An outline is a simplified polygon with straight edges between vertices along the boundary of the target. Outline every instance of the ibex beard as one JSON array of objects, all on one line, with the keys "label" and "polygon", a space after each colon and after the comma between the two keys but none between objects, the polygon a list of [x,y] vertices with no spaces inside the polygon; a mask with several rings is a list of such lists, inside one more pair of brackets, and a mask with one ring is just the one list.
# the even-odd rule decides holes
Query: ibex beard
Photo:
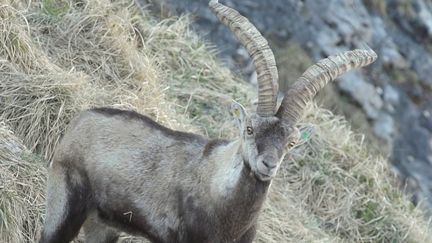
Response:
[{"label": "ibex beard", "polygon": [[212,0],[209,6],[219,19],[232,30],[238,39],[249,52],[256,67],[258,79],[258,102],[256,112],[250,115],[239,103],[233,103],[231,109],[239,129],[239,137],[233,140],[213,140],[194,134],[171,130],[136,112],[106,108],[97,108],[81,112],[70,124],[62,140],[57,147],[49,171],[47,199],[47,213],[40,243],[71,242],[83,226],[87,242],[116,242],[121,231],[144,236],[152,242],[169,243],[173,242],[186,243],[252,242],[256,232],[258,215],[265,199],[270,185],[284,157],[299,139],[299,130],[295,127],[307,103],[330,81],[351,69],[371,64],[378,56],[371,50],[354,50],[324,59],[307,69],[286,93],[281,104],[277,110],[278,77],[274,56],[266,41],[252,24],[236,11]]}]

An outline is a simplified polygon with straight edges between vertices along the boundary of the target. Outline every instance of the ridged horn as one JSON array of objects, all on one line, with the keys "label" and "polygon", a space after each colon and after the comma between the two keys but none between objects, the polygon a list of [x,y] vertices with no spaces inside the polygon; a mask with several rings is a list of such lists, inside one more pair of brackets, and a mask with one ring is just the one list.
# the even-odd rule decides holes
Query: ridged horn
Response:
[{"label": "ridged horn", "polygon": [[313,99],[319,90],[321,90],[328,82],[333,80],[352,69],[362,67],[371,64],[377,59],[377,54],[370,48],[367,50],[356,50],[350,51],[323,59],[314,65],[308,68],[286,93],[281,105],[276,115],[283,120],[283,123],[296,124],[300,118],[307,103]]},{"label": "ridged horn", "polygon": [[221,4],[216,0],[209,1],[209,6],[212,11],[219,19],[219,20],[231,30],[239,41],[246,49],[251,57],[256,68],[258,84],[258,99],[257,114],[263,117],[274,116],[276,107],[278,87],[278,73],[275,60],[273,53],[264,37],[260,33],[253,24],[252,24],[243,16],[237,11]]}]

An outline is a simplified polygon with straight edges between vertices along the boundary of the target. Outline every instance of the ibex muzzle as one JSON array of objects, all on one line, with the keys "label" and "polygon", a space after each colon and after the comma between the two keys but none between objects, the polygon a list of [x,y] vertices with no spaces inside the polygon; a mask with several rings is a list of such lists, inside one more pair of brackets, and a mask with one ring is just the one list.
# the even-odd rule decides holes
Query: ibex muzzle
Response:
[{"label": "ibex muzzle", "polygon": [[41,243],[69,242],[76,236],[83,224],[87,242],[116,242],[119,230],[144,236],[153,242],[169,243],[173,242],[188,243],[252,242],[255,236],[257,217],[267,194],[270,183],[286,153],[296,144],[299,138],[299,130],[295,127],[306,105],[325,84],[348,70],[368,65],[376,59],[376,54],[371,50],[356,50],[322,60],[308,69],[287,92],[280,107],[276,110],[277,82],[277,70],[273,54],[266,41],[252,24],[237,12],[213,0],[209,6],[223,23],[231,29],[252,57],[258,76],[258,104],[256,113],[249,115],[239,103],[233,103],[232,112],[237,121],[239,129],[239,138],[234,140],[211,140],[198,135],[171,130],[136,112],[105,108],[98,108],[85,111],[73,120],[57,148],[49,171],[47,203],[47,213]]}]

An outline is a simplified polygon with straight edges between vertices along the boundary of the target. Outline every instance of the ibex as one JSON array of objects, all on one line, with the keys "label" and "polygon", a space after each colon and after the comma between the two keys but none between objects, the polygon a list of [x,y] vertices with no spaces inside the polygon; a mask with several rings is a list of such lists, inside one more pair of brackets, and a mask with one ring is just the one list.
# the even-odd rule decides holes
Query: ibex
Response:
[{"label": "ibex", "polygon": [[256,232],[258,215],[266,198],[270,183],[286,153],[295,145],[299,138],[299,130],[295,127],[307,103],[330,81],[351,69],[371,64],[378,56],[371,50],[356,50],[329,57],[308,68],[286,93],[279,108],[277,110],[278,74],[274,57],[266,40],[250,22],[236,11],[212,0],[209,5],[211,9],[222,22],[227,25],[250,54],[255,65],[258,78],[258,102],[255,114],[248,114],[240,104],[234,103],[231,107],[239,128],[239,137],[234,140],[211,140],[199,135],[171,130],[136,112],[109,108],[96,108],[85,111],[72,121],[67,131],[56,149],[49,171],[47,199],[47,213],[40,243],[71,242],[83,225],[87,242],[116,242],[119,230],[143,236],[152,242],[165,243],[191,243],[252,242]]}]

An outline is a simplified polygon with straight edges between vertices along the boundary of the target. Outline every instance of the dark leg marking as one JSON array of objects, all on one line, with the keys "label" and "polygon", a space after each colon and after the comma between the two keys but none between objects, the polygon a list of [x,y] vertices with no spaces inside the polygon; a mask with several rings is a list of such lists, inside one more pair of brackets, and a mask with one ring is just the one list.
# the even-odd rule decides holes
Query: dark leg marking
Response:
[{"label": "dark leg marking", "polygon": [[[56,172],[65,174],[61,177],[63,181],[59,181],[56,183],[65,183],[67,191],[66,201],[64,206],[66,210],[62,210],[63,213],[63,217],[60,222],[56,222],[56,229],[46,229],[45,228],[39,243],[66,243],[72,241],[77,235],[86,218],[92,203],[92,196],[89,180],[85,172],[79,168],[63,167],[56,165],[59,167]],[[49,202],[46,210],[60,210],[62,209],[51,209]],[[55,195],[51,195],[51,200],[56,200]],[[65,163],[64,164],[70,165],[73,163]],[[49,185],[55,187],[59,185]],[[47,220],[51,220],[48,217]]]}]

